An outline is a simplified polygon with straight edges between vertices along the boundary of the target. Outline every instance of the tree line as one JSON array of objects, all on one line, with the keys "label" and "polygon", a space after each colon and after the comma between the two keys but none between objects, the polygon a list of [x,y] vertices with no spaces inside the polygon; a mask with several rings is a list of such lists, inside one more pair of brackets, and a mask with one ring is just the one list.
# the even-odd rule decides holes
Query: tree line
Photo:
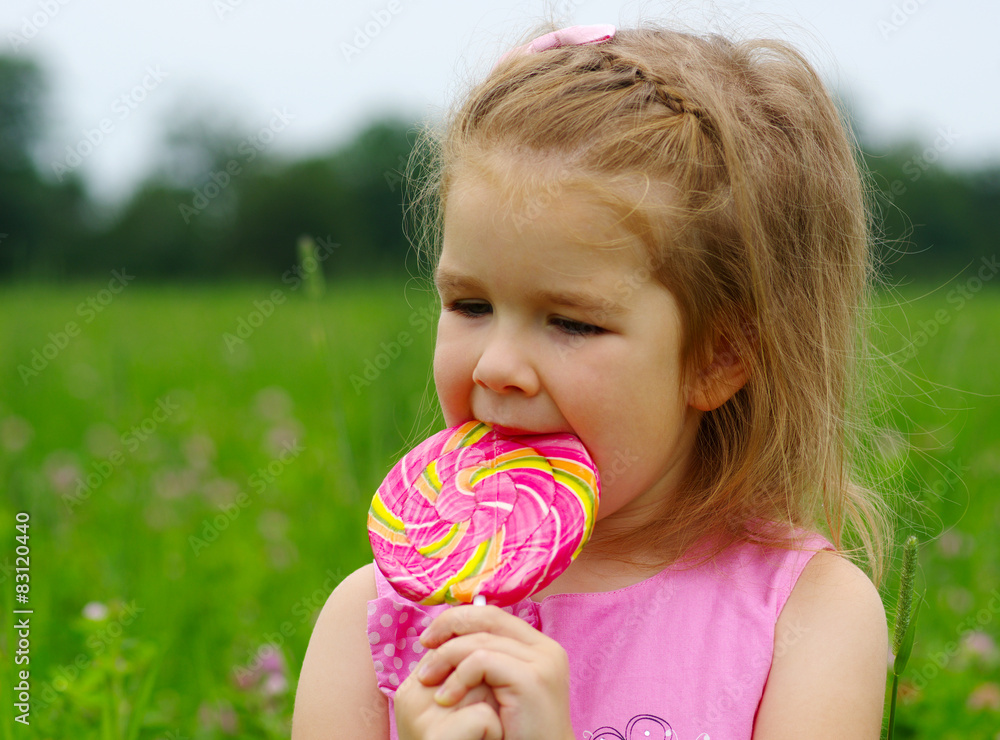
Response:
[{"label": "tree line", "polygon": [[[402,272],[413,267],[403,227],[403,169],[416,140],[416,124],[398,117],[374,121],[348,142],[326,152],[290,160],[273,155],[270,144],[293,116],[276,108],[266,126],[252,133],[214,130],[205,121],[175,120],[168,126],[162,162],[112,215],[97,207],[77,168],[114,131],[111,119],[83,132],[76,144],[68,144],[56,160],[40,167],[37,152],[46,134],[46,81],[38,66],[29,59],[0,56],[0,280],[98,277],[122,266],[155,280],[278,279],[296,264],[296,242],[305,233],[322,240],[332,249],[324,271],[338,275]],[[1000,164],[965,170],[946,169],[937,161],[956,137],[950,130],[939,130],[932,142],[903,141],[877,151],[862,140],[864,166],[869,172],[877,257],[886,278],[893,282],[948,279],[994,255],[1000,226]]]}]

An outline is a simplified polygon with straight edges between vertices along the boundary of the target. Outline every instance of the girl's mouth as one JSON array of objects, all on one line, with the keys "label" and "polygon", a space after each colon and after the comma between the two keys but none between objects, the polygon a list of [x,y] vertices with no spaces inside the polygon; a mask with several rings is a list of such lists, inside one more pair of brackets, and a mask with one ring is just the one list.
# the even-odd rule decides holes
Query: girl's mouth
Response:
[{"label": "girl's mouth", "polygon": [[538,432],[515,427],[508,426],[497,424],[491,424],[490,426],[499,433],[508,436],[523,436],[540,434],[544,434],[546,432]]}]

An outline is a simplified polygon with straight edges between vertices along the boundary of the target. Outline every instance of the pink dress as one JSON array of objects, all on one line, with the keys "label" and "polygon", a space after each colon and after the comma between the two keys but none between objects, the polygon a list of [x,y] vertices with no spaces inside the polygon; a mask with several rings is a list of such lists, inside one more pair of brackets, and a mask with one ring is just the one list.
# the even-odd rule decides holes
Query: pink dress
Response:
[{"label": "pink dress", "polygon": [[[571,690],[570,709],[575,736],[583,740],[713,740],[748,740],[773,657],[775,623],[800,574],[816,550],[835,548],[824,537],[813,534],[805,539],[802,550],[766,549],[751,545],[736,545],[706,565],[687,570],[672,566],[634,585],[608,592],[553,594],[536,602],[529,598],[505,608],[562,645],[568,654]],[[418,635],[447,605],[424,607],[398,596],[376,566],[375,570],[378,598],[368,602],[368,634],[379,688],[389,699],[391,740],[397,739],[393,705],[394,691],[416,666],[424,651]]]}]

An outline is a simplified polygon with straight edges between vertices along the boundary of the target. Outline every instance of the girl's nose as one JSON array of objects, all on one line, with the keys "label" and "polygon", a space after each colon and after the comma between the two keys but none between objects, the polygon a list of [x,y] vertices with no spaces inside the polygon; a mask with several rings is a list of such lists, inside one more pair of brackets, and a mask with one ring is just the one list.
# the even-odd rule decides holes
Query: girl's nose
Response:
[{"label": "girl's nose", "polygon": [[473,380],[479,386],[497,393],[503,393],[518,390],[530,397],[538,393],[541,385],[536,371],[530,360],[530,355],[523,342],[518,342],[516,337],[494,331],[487,341],[473,372]]}]

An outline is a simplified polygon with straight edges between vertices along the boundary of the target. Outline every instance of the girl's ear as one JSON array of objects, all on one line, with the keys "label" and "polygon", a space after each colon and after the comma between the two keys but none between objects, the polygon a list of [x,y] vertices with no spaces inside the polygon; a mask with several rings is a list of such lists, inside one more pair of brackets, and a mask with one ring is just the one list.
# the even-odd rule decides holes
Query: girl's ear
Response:
[{"label": "girl's ear", "polygon": [[735,352],[731,343],[725,336],[719,335],[712,350],[710,362],[701,371],[690,387],[688,401],[689,405],[701,411],[711,411],[725,403],[746,383],[748,375],[744,364]]}]

